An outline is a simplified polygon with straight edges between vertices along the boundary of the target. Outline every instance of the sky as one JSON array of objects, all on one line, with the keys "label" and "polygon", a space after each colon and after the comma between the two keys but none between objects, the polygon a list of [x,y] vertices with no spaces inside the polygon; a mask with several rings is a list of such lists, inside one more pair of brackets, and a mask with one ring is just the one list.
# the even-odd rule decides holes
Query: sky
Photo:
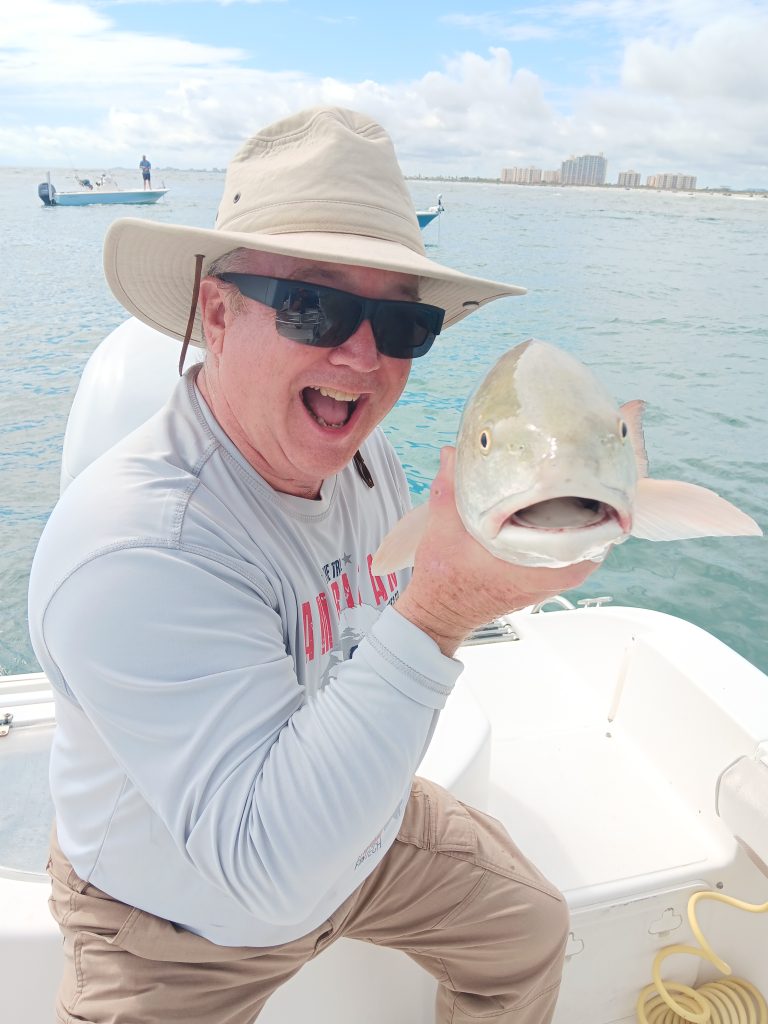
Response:
[{"label": "sky", "polygon": [[92,171],[135,166],[145,152],[155,168],[224,168],[249,134],[285,115],[320,103],[350,107],[376,117],[392,136],[405,174],[498,178],[505,167],[556,169],[571,155],[604,153],[611,183],[620,172],[679,173],[696,175],[699,187],[768,188],[768,0],[577,0],[573,2],[485,3],[481,0],[125,0],[3,0],[0,22],[0,165]]}]

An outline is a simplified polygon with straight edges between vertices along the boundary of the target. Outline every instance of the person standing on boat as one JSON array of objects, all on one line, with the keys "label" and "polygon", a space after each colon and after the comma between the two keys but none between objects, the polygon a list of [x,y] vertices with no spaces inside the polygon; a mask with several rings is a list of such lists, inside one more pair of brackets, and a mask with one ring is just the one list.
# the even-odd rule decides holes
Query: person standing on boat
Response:
[{"label": "person standing on boat", "polygon": [[151,164],[145,155],[143,155],[139,165],[142,175],[144,189],[146,190],[151,188]]},{"label": "person standing on boat", "polygon": [[57,822],[51,846],[52,910],[64,936],[65,969],[56,1008],[59,1022],[251,1024],[273,991],[341,935],[402,949],[438,981],[436,1020],[442,1024],[542,1024],[552,1019],[569,923],[565,902],[496,822],[415,773],[462,667],[453,654],[474,627],[582,583],[595,564],[553,570],[516,568],[493,558],[464,531],[453,498],[453,449],[444,449],[429,499],[430,521],[413,569],[378,577],[370,557],[409,505],[407,479],[379,424],[403,391],[413,358],[425,356],[437,335],[490,300],[524,290],[463,274],[427,259],[412,203],[389,137],[373,119],[352,111],[321,106],[273,124],[249,140],[229,166],[215,229],[197,229],[128,218],[112,225],[105,243],[106,280],[128,311],[179,340],[205,348],[205,362],[187,369],[164,409],[86,469],[65,491],[43,532],[30,581],[30,627],[35,651],[55,690],[57,724],[50,773]]}]

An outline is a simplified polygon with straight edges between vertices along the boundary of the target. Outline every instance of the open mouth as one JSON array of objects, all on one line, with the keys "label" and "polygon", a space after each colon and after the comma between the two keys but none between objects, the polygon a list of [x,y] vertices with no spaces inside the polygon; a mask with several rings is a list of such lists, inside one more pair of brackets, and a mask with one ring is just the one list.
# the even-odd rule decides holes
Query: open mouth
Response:
[{"label": "open mouth", "polygon": [[602,525],[613,520],[620,523],[620,515],[614,507],[601,501],[575,496],[569,496],[549,499],[518,509],[506,518],[501,527],[507,525],[543,531],[556,531],[583,530]]},{"label": "open mouth", "polygon": [[317,423],[324,427],[334,429],[341,429],[349,422],[356,408],[360,395],[345,392],[325,387],[310,386],[303,389],[301,395],[304,406]]}]

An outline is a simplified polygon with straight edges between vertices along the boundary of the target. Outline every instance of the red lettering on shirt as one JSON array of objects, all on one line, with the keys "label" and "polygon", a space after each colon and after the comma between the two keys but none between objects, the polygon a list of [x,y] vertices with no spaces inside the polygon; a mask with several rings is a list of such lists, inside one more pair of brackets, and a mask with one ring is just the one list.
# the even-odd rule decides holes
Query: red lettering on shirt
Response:
[{"label": "red lettering on shirt", "polygon": [[332,649],[333,643],[332,629],[327,598],[325,592],[320,592],[317,596],[316,601],[318,609],[320,621],[321,641],[321,653],[325,654]]},{"label": "red lettering on shirt", "polygon": [[305,601],[302,605],[302,611],[306,661],[309,662],[314,659],[314,639],[311,604]]},{"label": "red lettering on shirt", "polygon": [[336,611],[338,617],[341,615],[341,600],[340,589],[337,581],[335,580],[330,583],[330,587]]}]

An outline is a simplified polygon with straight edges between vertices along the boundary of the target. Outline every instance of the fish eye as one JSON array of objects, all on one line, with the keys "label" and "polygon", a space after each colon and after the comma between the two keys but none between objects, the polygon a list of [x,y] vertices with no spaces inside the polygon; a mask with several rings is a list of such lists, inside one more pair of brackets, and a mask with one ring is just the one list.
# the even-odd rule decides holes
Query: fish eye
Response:
[{"label": "fish eye", "polygon": [[482,452],[486,454],[490,451],[491,445],[491,436],[489,430],[483,430],[480,435],[480,445]]},{"label": "fish eye", "polygon": [[620,423],[620,430],[622,439],[626,439],[629,432],[627,422],[622,420]]}]

